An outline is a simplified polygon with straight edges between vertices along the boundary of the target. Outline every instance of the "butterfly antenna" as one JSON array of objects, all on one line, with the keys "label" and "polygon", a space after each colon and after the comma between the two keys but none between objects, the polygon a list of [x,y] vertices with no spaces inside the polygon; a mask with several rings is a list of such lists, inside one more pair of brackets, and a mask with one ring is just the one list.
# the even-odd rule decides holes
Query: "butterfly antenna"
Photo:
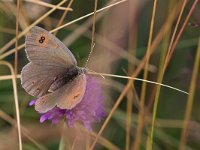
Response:
[{"label": "butterfly antenna", "polygon": [[86,68],[90,59],[90,58],[95,46],[95,43],[93,44],[87,59],[85,64],[85,68]]}]

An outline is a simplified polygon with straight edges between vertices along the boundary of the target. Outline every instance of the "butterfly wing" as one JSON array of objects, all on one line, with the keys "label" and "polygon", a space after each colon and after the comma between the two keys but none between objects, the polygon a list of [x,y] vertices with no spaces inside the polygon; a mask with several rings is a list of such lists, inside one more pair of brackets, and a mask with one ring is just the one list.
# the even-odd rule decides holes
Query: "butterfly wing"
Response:
[{"label": "butterfly wing", "polygon": [[39,27],[33,27],[27,35],[26,38],[26,50],[27,56],[29,60],[31,63],[27,64],[22,70],[22,76],[21,80],[22,86],[30,95],[39,97],[44,95],[48,93],[48,90],[56,77],[61,74],[65,73],[70,68],[75,67],[77,64],[76,60],[73,55],[67,47],[59,40],[54,36],[47,31]]},{"label": "butterfly wing", "polygon": [[76,66],[77,64],[77,62],[70,50],[58,39],[47,31],[39,27],[35,26],[36,27],[31,28],[29,33],[27,34],[26,39],[26,51],[28,59],[35,64],[40,65],[49,65],[62,67],[69,68],[72,66]]},{"label": "butterfly wing", "polygon": [[73,80],[57,90],[55,92],[51,93],[48,94],[41,97],[36,101],[35,106],[36,111],[41,112],[39,113],[44,113],[50,110],[56,106],[62,109],[71,109],[77,105],[82,99],[84,95],[86,88],[86,78],[85,74],[82,74],[78,76]]},{"label": "butterfly wing", "polygon": [[22,87],[24,88],[26,92],[33,96],[39,97],[44,95],[47,94],[50,87],[54,81],[56,77],[60,74],[64,74],[67,70],[64,68],[60,67],[44,66],[40,66],[30,62],[22,69],[21,76],[22,74],[21,81]]}]

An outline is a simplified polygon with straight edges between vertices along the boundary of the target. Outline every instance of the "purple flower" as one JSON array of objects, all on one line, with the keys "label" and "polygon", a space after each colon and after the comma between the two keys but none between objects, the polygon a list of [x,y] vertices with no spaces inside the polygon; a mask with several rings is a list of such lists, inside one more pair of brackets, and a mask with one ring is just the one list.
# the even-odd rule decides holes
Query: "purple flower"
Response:
[{"label": "purple flower", "polygon": [[[87,81],[86,90],[83,98],[80,103],[70,110],[66,109],[61,109],[57,107],[55,107],[51,110],[41,115],[40,120],[41,124],[42,123],[46,120],[51,120],[54,125],[56,123],[63,118],[66,118],[67,124],[68,122],[69,127],[73,127],[75,121],[81,121],[88,130],[92,130],[91,125],[93,122],[98,121],[98,123],[101,119],[101,118],[105,116],[104,101],[104,97],[102,92],[101,85],[98,81],[98,78],[87,75]],[[32,100],[29,104],[31,106],[35,104],[36,100]]]},{"label": "purple flower", "polygon": [[34,103],[38,100],[37,99],[33,99],[35,100],[31,100],[29,103],[29,106],[32,106],[36,104]]}]

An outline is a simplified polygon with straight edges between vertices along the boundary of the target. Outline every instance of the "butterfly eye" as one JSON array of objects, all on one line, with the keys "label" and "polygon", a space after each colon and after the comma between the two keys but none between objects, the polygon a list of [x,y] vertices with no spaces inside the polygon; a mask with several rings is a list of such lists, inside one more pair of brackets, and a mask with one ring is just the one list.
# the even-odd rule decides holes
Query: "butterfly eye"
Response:
[{"label": "butterfly eye", "polygon": [[41,36],[39,42],[39,43],[43,43],[45,39],[45,37],[43,36]]}]

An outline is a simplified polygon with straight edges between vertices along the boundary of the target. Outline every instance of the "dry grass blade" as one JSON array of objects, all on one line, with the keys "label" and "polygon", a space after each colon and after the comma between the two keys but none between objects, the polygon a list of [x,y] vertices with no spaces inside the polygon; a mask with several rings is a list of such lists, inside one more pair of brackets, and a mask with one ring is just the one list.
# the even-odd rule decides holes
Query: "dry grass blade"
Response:
[{"label": "dry grass blade", "polygon": [[[65,141],[65,132],[63,132],[61,134],[61,138],[59,143],[59,147],[58,150],[64,150],[66,146]],[[65,131],[66,127],[66,123],[64,123],[62,129],[64,131]]]},{"label": "dry grass blade", "polygon": [[15,16],[16,18],[18,14],[19,15],[19,19],[18,21],[20,22],[18,22],[20,26],[22,29],[28,26],[28,22],[26,18],[26,14],[25,14],[23,5],[22,1],[19,1],[20,5],[20,11],[18,12],[16,5],[14,2],[10,3],[4,1],[4,5],[5,9],[6,9],[10,12],[9,17],[11,17],[12,15],[13,20]]},{"label": "dry grass blade", "polygon": [[[20,4],[20,0],[17,0],[17,7],[16,22],[16,36],[15,51],[15,66],[14,70],[15,80],[13,80],[14,98],[15,96],[15,106],[17,118],[18,133],[19,145],[19,149],[22,150],[22,141],[21,134],[20,119],[19,106],[18,101],[17,86],[17,76],[16,78],[18,67],[18,41],[19,25],[19,20]],[[10,69],[11,73],[13,74],[12,70],[12,66],[8,63],[7,62],[3,62],[5,66],[6,64]]]},{"label": "dry grass blade", "polygon": [[195,88],[198,75],[199,72],[198,71],[200,64],[200,37],[199,40],[197,52],[195,60],[194,69],[193,68],[192,78],[191,80],[189,92],[190,94],[187,101],[186,109],[185,114],[185,118],[184,122],[183,129],[181,136],[180,144],[179,146],[179,150],[184,150],[185,148],[185,146],[187,135],[186,135],[189,123],[192,110],[193,105],[193,101],[195,92]]},{"label": "dry grass blade", "polygon": [[[123,98],[126,94],[127,92],[130,88],[132,84],[132,81],[129,81],[125,87],[122,91],[120,95],[116,101],[113,107],[110,112],[101,128],[98,133],[96,138],[90,148],[92,150],[94,147],[98,139],[107,125],[114,112],[121,102]],[[156,37],[151,46],[151,53],[149,54],[152,54],[162,39],[162,38],[164,35],[169,29],[172,24],[173,21],[177,14],[176,13],[177,7],[175,7],[172,11],[169,17],[163,26],[160,30]],[[143,67],[145,63],[146,59],[146,56],[144,56],[140,64],[131,77],[136,77],[139,73]]]},{"label": "dry grass blade", "polygon": [[[194,1],[194,2],[183,24],[183,25],[180,30],[179,34],[177,36],[177,38],[176,38],[174,43],[171,49],[168,50],[169,54],[169,59],[167,54],[166,63],[164,65],[163,74],[163,76],[165,71],[167,64],[168,66],[169,61],[171,58],[175,48],[185,27],[186,26],[190,16],[191,16],[192,13],[197,3],[197,1]],[[151,135],[150,140],[151,150],[152,148],[153,143],[154,127],[156,116],[157,111],[158,99],[159,95],[158,94],[155,100],[153,111],[153,117],[152,122]],[[180,21],[180,19],[182,15],[184,9],[187,1],[185,1],[182,6],[180,16],[179,14],[179,18],[176,25],[175,30],[175,32],[177,28]],[[171,41],[172,43],[173,41],[173,36]]]},{"label": "dry grass blade", "polygon": [[[91,41],[91,48],[90,46],[91,50],[93,49],[94,42],[95,30],[96,18],[96,14],[97,8],[98,0],[95,0],[94,14],[92,28]],[[92,51],[91,51],[91,52],[92,52]]]},{"label": "dry grass blade", "polygon": [[95,31],[96,16],[97,8],[97,6],[98,0],[95,0],[94,13],[93,22],[92,27],[91,42],[90,52],[89,53],[87,61],[86,59],[85,68],[86,68],[89,61],[92,53],[95,45],[94,41]]},{"label": "dry grass blade", "polygon": [[[69,27],[68,29],[72,29],[73,31],[73,33],[69,34],[63,41],[63,42],[69,44],[67,45],[71,45],[74,41],[75,42],[77,38],[78,38],[82,35],[85,35],[86,31],[88,31],[88,28],[92,25],[93,19],[91,16],[90,18],[85,21],[85,22],[78,26],[77,24],[73,24],[72,28]],[[105,16],[106,11],[100,13],[98,13],[96,17],[96,22],[103,18],[104,14]],[[107,6],[116,2],[118,0],[112,0],[110,1],[106,4],[104,5]],[[91,33],[89,33],[88,37],[91,38]]]},{"label": "dry grass blade", "polygon": [[13,68],[11,64],[7,62],[3,61],[0,61],[0,65],[5,65],[10,69],[11,73],[13,76],[12,80],[13,84],[14,96],[15,107],[17,120],[17,126],[19,142],[19,149],[22,150],[22,145],[21,130],[20,118],[19,109],[18,98],[17,89],[16,76]]},{"label": "dry grass blade", "polygon": [[[27,129],[21,125],[22,133],[26,138],[27,136],[27,140],[28,139],[33,143],[40,149],[43,150],[47,150],[45,147],[38,143],[35,139],[31,137],[31,133],[29,133]],[[0,111],[0,117],[15,127],[16,127],[17,122],[16,121],[16,120],[12,118],[4,112],[1,110]]]},{"label": "dry grass blade", "polygon": [[[62,16],[57,24],[56,28],[57,26],[58,28],[61,24],[62,25],[63,22],[68,12],[68,10],[65,10]],[[67,8],[70,8],[73,2],[73,0],[70,0],[69,5],[68,3]],[[53,33],[55,34],[53,35],[56,35],[58,31],[57,31]]]},{"label": "dry grass blade", "polygon": [[[186,19],[185,19],[183,24],[178,34],[176,39],[175,40],[173,45],[171,49],[169,58],[171,58],[173,53],[175,49],[182,34],[184,30],[187,25],[188,21],[192,14],[198,2],[198,0],[194,0],[194,1],[190,9],[188,15],[187,13]],[[169,62],[170,61],[166,62],[169,63]]]},{"label": "dry grass blade", "polygon": [[180,13],[177,21],[173,32],[172,37],[170,41],[170,43],[168,49],[167,55],[165,61],[163,69],[163,75],[165,71],[168,63],[169,61],[169,55],[170,57],[172,47],[176,33],[181,19],[182,15],[186,5],[187,1],[188,0],[184,0]]},{"label": "dry grass blade", "polygon": [[[91,13],[90,13],[81,17],[70,22],[65,24],[50,31],[52,33],[65,27],[79,21],[83,19],[93,15],[95,13],[93,12]],[[107,6],[97,10],[96,13],[98,13],[105,10],[114,6],[122,3],[128,1],[126,0],[122,0],[113,4],[111,4]]]},{"label": "dry grass blade", "polygon": [[[55,6],[56,5],[52,5],[52,4],[41,1],[37,0],[25,0],[23,1],[29,2],[43,6],[51,8],[54,8]],[[57,7],[57,9],[68,11],[71,11],[74,10],[68,7],[66,8],[62,7]]]},{"label": "dry grass blade", "polygon": [[16,34],[16,31],[13,29],[2,27],[0,27],[0,32],[1,32],[14,35]]},{"label": "dry grass blade", "polygon": [[[171,40],[168,48],[168,53],[165,60],[164,64],[160,69],[163,69],[161,70],[160,70],[158,80],[158,82],[162,82],[166,67],[167,63],[166,63],[168,60],[168,55],[170,52],[172,44],[173,43],[176,32],[181,19],[183,11],[184,11],[185,6],[187,2],[187,0],[185,0],[183,4],[182,3],[181,1],[180,4],[182,4],[181,10],[177,21],[176,24]],[[147,142],[150,142],[151,148],[152,150],[153,140],[154,130],[155,118],[156,120],[157,107],[160,93],[160,89],[161,87],[160,86],[156,87],[156,93],[154,105],[153,110],[153,115],[152,124],[150,141]]]},{"label": "dry grass blade", "polygon": [[[18,35],[18,38],[20,38],[26,34],[29,30],[30,29],[34,26],[38,24],[40,22],[50,14],[53,12],[60,6],[68,0],[62,0],[60,3],[46,13],[34,22],[28,27],[24,30]],[[11,40],[5,45],[0,49],[0,54],[1,54],[16,42],[16,39],[15,38]]]},{"label": "dry grass blade", "polygon": [[[14,53],[15,52],[15,48],[14,48],[10,50],[9,51],[4,53],[5,54],[0,55],[0,60],[1,60],[10,55]],[[25,44],[23,44],[17,47],[18,51],[25,47]]]},{"label": "dry grass blade", "polygon": [[[54,8],[45,14],[32,24],[21,33],[19,34],[19,38],[21,37],[28,32],[29,29],[38,23],[46,17],[55,10],[55,9],[66,1],[67,0],[64,0],[56,6],[56,8]],[[72,24],[88,17],[94,14],[95,13],[90,13],[88,14],[83,16],[70,22],[65,24],[50,31],[50,33],[56,32],[57,31],[63,28]],[[96,12],[100,12],[107,9],[122,3],[127,1],[128,0],[123,0],[118,2],[117,2],[113,4],[111,4],[96,11]],[[14,41],[15,43],[15,39],[12,40],[5,45],[5,46],[0,49],[0,55],[3,52],[13,44]],[[0,56],[0,60],[12,54],[15,50],[13,49],[1,55]],[[25,44],[21,44],[23,45],[18,46],[18,49],[21,49],[25,47]]]},{"label": "dry grass blade", "polygon": [[[132,134],[132,118],[133,104],[136,104],[137,109],[139,109],[137,104],[139,104],[136,102],[139,102],[137,98],[137,93],[133,84],[132,86],[128,92],[127,95],[126,112],[126,134],[125,149],[128,150],[130,149],[131,138]],[[129,35],[128,46],[128,51],[129,55],[128,60],[128,74],[126,75],[130,75],[134,72],[135,68],[135,60],[131,58],[133,57],[131,56],[136,56],[137,40],[137,26],[135,22],[133,26],[132,24],[132,20],[130,19],[129,19],[128,24]],[[131,18],[137,17],[136,16],[136,12],[135,8],[136,8],[135,4],[137,4],[137,2],[129,1],[129,8],[128,6],[129,14],[129,18]],[[133,20],[135,20],[134,18]],[[133,64],[132,62],[133,60]],[[148,69],[149,71],[149,68]]]},{"label": "dry grass blade", "polygon": [[[125,59],[129,59],[129,61],[130,63],[135,65],[139,65],[141,61],[139,60],[141,59],[139,59],[133,55],[129,55],[129,53],[124,49],[119,46],[118,46],[109,40],[102,36],[97,33],[95,35],[96,41],[95,43],[103,46],[111,50],[111,52],[114,48],[115,51],[112,51],[121,57]],[[81,31],[84,31],[84,36],[90,39],[91,37],[92,32],[91,32],[85,27],[83,26],[85,25],[78,25],[74,24],[72,28],[69,27],[69,29],[73,31],[79,35],[81,35],[79,34],[83,32]],[[153,65],[149,64],[149,66],[148,71],[152,72],[156,72],[157,68]],[[69,43],[69,45],[73,43],[72,42],[68,40],[68,36],[67,39],[65,43]],[[75,31],[78,26],[79,31]],[[69,36],[70,40],[71,38],[70,36]],[[74,40],[74,38],[72,38],[72,40]],[[76,34],[72,34],[75,35],[76,37]],[[130,49],[133,50],[135,49]],[[0,57],[1,59],[1,55]]]},{"label": "dry grass blade", "polygon": [[[99,143],[104,146],[108,149],[113,150],[119,150],[120,148],[115,145],[105,138],[101,136],[100,137],[98,141],[98,143]],[[97,134],[98,133],[92,132],[88,132],[85,128],[77,126],[82,129],[80,130],[84,132],[87,134],[92,138],[96,138]]]},{"label": "dry grass blade", "polygon": [[71,149],[71,150],[75,150],[75,144],[76,146],[77,139],[74,139]]},{"label": "dry grass blade", "polygon": [[[141,136],[143,128],[144,116],[144,107],[146,92],[146,82],[143,82],[142,87],[140,102],[140,107],[141,109],[139,110],[138,125],[136,133],[136,137],[138,138],[135,139],[134,146],[134,150],[137,150],[139,147]],[[156,12],[157,0],[154,0],[152,16],[151,20],[149,36],[147,49],[146,53],[147,59],[146,57],[146,62],[144,72],[143,79],[146,80],[148,76],[148,72],[150,56],[150,50],[152,42],[153,31],[155,16]]]},{"label": "dry grass blade", "polygon": [[15,50],[15,68],[14,66],[15,72],[15,76],[17,74],[18,66],[18,41],[19,27],[19,19],[20,5],[20,0],[17,0],[17,7],[16,22],[16,35]]},{"label": "dry grass blade", "polygon": [[10,75],[0,76],[0,80],[9,80],[13,78],[13,77],[20,78],[22,76],[19,74],[17,75]]}]

